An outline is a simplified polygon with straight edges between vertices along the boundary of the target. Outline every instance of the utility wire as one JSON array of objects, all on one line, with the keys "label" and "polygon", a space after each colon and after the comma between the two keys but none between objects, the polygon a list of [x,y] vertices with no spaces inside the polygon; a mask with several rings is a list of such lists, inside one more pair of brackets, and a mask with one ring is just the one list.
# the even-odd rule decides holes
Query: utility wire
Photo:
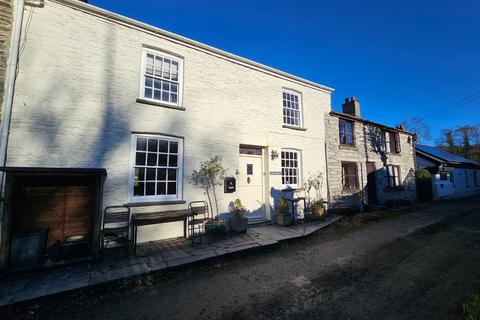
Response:
[{"label": "utility wire", "polygon": [[480,98],[480,91],[476,92],[463,98],[452,104],[439,109],[435,112],[421,118],[422,119],[424,120],[434,118],[440,116],[442,111],[446,111],[452,109],[456,107],[460,107],[472,102]]}]

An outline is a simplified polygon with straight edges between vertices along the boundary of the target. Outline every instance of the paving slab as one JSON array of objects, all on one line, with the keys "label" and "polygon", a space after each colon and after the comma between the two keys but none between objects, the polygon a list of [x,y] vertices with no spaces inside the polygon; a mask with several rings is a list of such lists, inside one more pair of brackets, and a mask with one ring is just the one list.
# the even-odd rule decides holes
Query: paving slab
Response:
[{"label": "paving slab", "polygon": [[209,240],[200,245],[193,245],[190,241],[176,239],[170,242],[160,241],[138,245],[137,255],[128,255],[125,251],[118,248],[106,249],[104,254],[99,260],[89,263],[43,270],[20,275],[13,275],[0,279],[0,306],[53,294],[139,275],[185,265],[215,257],[256,248],[274,245],[284,240],[302,237],[307,233],[315,232],[337,221],[339,217],[330,217],[327,221],[318,223],[310,223],[285,227],[274,225],[262,225],[249,228],[247,233],[230,235],[224,238],[213,241]]}]

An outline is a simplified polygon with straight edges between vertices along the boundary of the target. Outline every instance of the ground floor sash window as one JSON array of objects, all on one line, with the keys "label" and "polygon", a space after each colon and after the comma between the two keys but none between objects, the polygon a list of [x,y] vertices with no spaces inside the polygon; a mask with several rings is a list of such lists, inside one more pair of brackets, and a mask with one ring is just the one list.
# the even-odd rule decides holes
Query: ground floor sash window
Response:
[{"label": "ground floor sash window", "polygon": [[165,136],[146,134],[134,134],[132,137],[132,162],[130,194],[133,201],[142,200],[150,201],[175,200],[181,200],[182,188],[183,174],[181,166],[183,162],[183,139]]}]

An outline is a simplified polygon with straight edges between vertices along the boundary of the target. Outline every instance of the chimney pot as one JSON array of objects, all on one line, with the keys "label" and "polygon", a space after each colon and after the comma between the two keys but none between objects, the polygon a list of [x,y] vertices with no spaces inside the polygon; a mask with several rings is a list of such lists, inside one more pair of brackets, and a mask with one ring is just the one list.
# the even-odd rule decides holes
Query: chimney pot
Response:
[{"label": "chimney pot", "polygon": [[356,99],[355,95],[354,97],[353,95],[351,98],[351,101],[355,101]]},{"label": "chimney pot", "polygon": [[346,104],[348,101],[349,103],[349,98],[347,96],[345,99]]}]

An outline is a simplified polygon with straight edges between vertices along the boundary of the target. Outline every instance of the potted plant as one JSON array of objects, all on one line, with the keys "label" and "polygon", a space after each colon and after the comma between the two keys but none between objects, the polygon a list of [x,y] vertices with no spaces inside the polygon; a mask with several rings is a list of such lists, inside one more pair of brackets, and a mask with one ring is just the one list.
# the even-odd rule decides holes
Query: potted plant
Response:
[{"label": "potted plant", "polygon": [[[313,219],[321,219],[325,218],[326,212],[324,207],[323,200],[321,194],[323,183],[323,176],[321,172],[317,172],[308,178],[305,184],[305,188],[307,193],[308,205],[308,209],[310,209],[311,217]],[[309,196],[312,189],[314,189],[315,193],[314,197]]]},{"label": "potted plant", "polygon": [[291,225],[293,221],[293,217],[291,213],[289,211],[288,204],[286,198],[282,196],[277,207],[276,218],[276,223],[283,226]]},{"label": "potted plant", "polygon": [[[219,214],[217,196],[217,186],[222,184],[226,171],[222,163],[222,157],[219,155],[215,155],[209,159],[200,163],[199,169],[193,171],[191,180],[193,184],[201,187],[207,196],[210,207],[212,211],[212,220],[205,223],[205,230],[207,234],[220,235],[225,234],[225,224],[223,220],[219,218]],[[212,195],[214,200],[215,208],[212,204]]]},{"label": "potted plant", "polygon": [[310,201],[310,208],[313,220],[314,219],[324,219],[325,217],[325,209],[323,205],[323,199],[321,198],[319,199]]},{"label": "potted plant", "polygon": [[240,199],[236,199],[232,207],[232,217],[230,221],[230,226],[232,231],[235,232],[240,233],[244,233],[247,231],[248,223],[248,218],[244,216],[246,210],[242,204]]}]

